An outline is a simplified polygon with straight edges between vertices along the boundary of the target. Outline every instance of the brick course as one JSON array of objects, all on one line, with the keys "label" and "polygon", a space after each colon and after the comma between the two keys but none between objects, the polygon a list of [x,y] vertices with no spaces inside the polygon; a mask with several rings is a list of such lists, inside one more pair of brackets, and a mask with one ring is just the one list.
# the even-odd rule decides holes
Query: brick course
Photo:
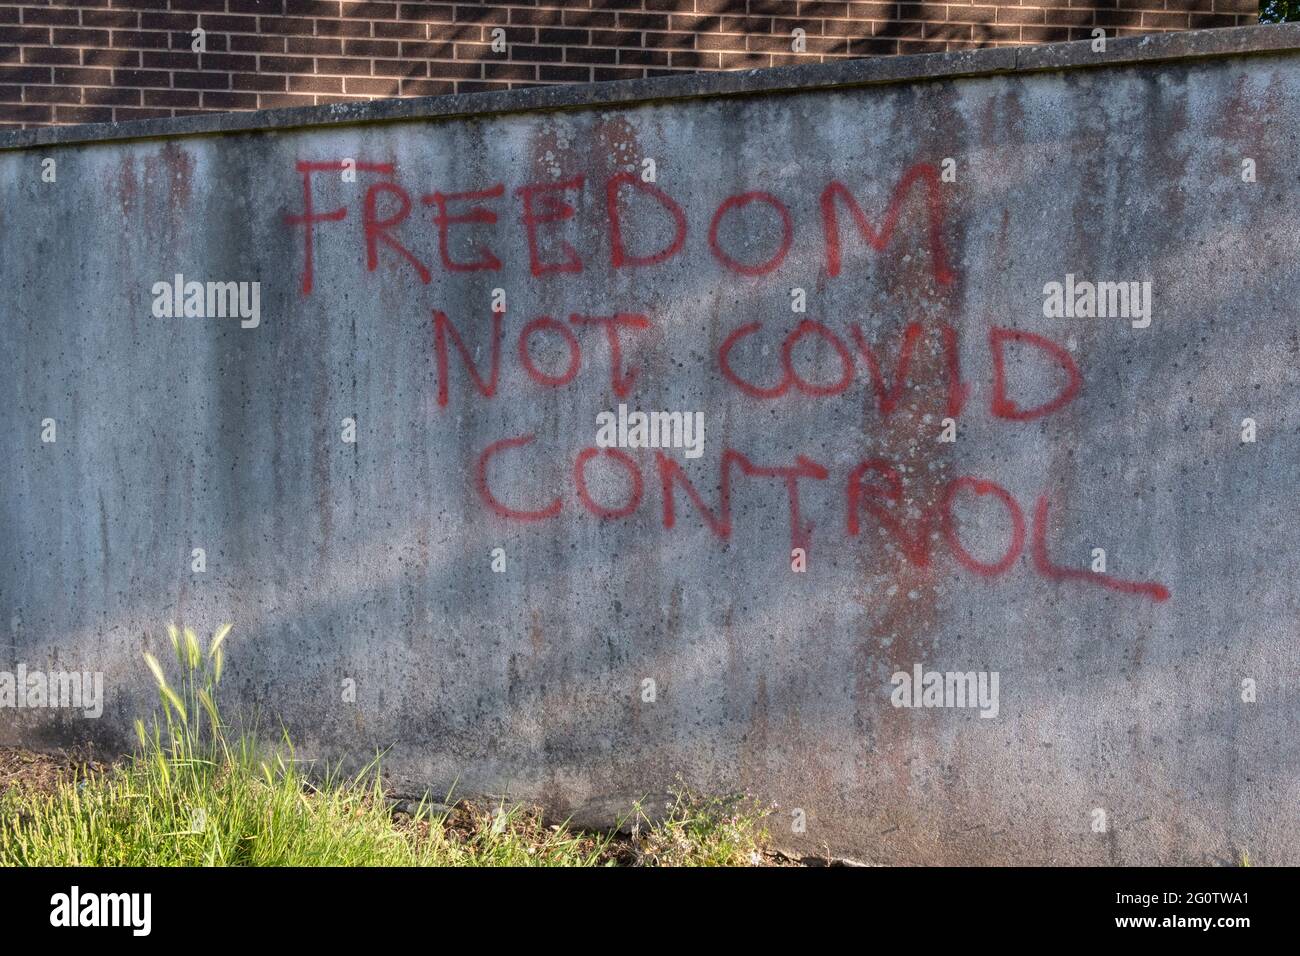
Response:
[{"label": "brick course", "polygon": [[[174,116],[187,114],[514,88],[540,84],[617,80],[705,70],[731,70],[834,61],[838,59],[1084,39],[1098,26],[1113,36],[1250,24],[1258,20],[1257,0],[979,0],[947,3],[807,2],[800,0],[571,0],[464,3],[345,2],[324,0],[30,0],[0,4],[0,129]],[[205,52],[192,50],[194,29],[204,30]],[[795,30],[803,30],[801,52],[793,50]]]}]

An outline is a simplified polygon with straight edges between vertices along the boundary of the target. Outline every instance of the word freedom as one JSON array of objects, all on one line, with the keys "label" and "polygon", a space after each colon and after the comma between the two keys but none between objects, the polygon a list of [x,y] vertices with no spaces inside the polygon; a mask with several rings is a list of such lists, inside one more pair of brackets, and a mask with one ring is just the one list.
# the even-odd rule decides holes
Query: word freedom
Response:
[{"label": "word freedom", "polygon": [[[310,296],[315,284],[315,237],[319,229],[359,217],[361,230],[346,230],[363,242],[366,270],[376,271],[381,247],[397,266],[411,269],[424,285],[432,282],[435,261],[448,273],[500,272],[505,248],[526,244],[531,276],[581,273],[590,266],[591,256],[568,241],[592,233],[577,218],[603,201],[603,230],[608,242],[607,265],[614,270],[661,265],[682,253],[691,230],[706,227],[708,248],[723,270],[753,278],[777,271],[792,249],[796,232],[794,215],[785,198],[758,189],[721,197],[708,219],[692,226],[685,210],[668,192],[629,173],[618,173],[596,185],[581,175],[562,181],[529,183],[515,188],[509,200],[504,182],[471,191],[421,193],[396,181],[396,163],[337,161],[298,161],[296,168],[302,178],[302,212],[285,216],[285,224],[302,228],[304,253],[301,292]],[[894,185],[883,213],[870,218],[847,185],[835,179],[794,205],[816,202],[821,236],[817,244],[827,275],[833,278],[841,273],[845,238],[882,252],[896,233],[909,194],[919,189],[931,272],[939,286],[954,282],[942,236],[941,174],[932,164],[918,163],[906,169]],[[356,215],[345,205],[319,211],[316,192],[344,172],[366,173],[369,184]],[[744,235],[759,252],[741,251],[735,235]],[[417,202],[432,212],[416,215]]]},{"label": "word freedom", "polygon": [[687,459],[699,458],[703,454],[704,432],[704,413],[653,411],[648,413],[637,411],[628,413],[626,404],[619,404],[617,414],[605,410],[596,415],[597,432],[596,445],[600,448],[682,448]]}]

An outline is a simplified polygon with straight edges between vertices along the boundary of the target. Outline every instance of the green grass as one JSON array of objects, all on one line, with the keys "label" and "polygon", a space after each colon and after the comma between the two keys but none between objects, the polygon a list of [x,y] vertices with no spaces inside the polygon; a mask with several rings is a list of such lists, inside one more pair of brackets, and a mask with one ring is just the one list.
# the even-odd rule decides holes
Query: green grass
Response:
[{"label": "green grass", "polygon": [[748,865],[760,860],[762,811],[741,800],[703,799],[681,788],[661,820],[636,807],[630,839],[545,824],[536,812],[502,805],[488,812],[463,806],[433,814],[426,803],[395,819],[384,793],[378,757],[356,775],[309,775],[296,759],[288,735],[269,747],[252,732],[234,733],[221,717],[215,698],[223,667],[227,624],[204,649],[190,629],[167,628],[180,677],[173,685],[156,657],[144,655],[159,689],[161,716],[136,723],[139,750],[121,765],[64,781],[48,793],[0,793],[0,866],[463,866]]},{"label": "green grass", "polygon": [[765,834],[761,826],[768,812],[750,798],[740,796],[724,798],[698,795],[681,783],[661,820],[651,819],[638,804],[632,835],[633,851],[637,865],[678,866],[744,866],[761,864]]}]

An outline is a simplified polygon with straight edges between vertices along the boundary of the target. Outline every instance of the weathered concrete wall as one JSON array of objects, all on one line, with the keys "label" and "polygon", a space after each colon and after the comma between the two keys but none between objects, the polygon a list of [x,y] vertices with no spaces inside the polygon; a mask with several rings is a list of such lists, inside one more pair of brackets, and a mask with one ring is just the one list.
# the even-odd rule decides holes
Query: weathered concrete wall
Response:
[{"label": "weathered concrete wall", "polygon": [[[889,862],[1105,863],[1300,862],[1300,774],[1295,523],[1300,402],[1297,242],[1300,53],[1146,60],[1137,41],[1114,66],[998,73],[1000,50],[963,59],[965,77],[861,87],[835,85],[836,71],[799,73],[801,92],[601,106],[599,91],[580,109],[26,148],[0,154],[1,480],[0,667],[104,671],[107,709],[98,721],[49,710],[0,710],[0,741],[54,746],[88,736],[119,745],[154,697],[139,658],[172,619],[206,630],[233,620],[225,704],[281,715],[308,756],[358,758],[390,745],[389,765],[403,783],[531,798],[585,820],[606,817],[682,778],[706,790],[746,788],[779,804],[779,841]],[[596,443],[596,414],[618,408],[703,412],[704,454],[636,448],[574,460]],[[154,283],[187,280],[260,282],[260,320],[154,317]],[[893,707],[893,673],[923,670],[998,672],[998,710]],[[1044,317],[1045,285],[1089,281],[1151,281],[1151,319]],[[495,190],[501,194],[449,202],[451,216],[480,207],[497,219],[448,226],[447,260],[500,266],[460,272],[444,263],[430,194]],[[623,315],[616,369],[608,328],[569,317]],[[356,177],[299,166],[357,161]],[[315,213],[345,216],[304,226],[305,181]],[[1189,54],[1224,48],[1200,34],[1185,40]],[[1238,48],[1264,44],[1263,31],[1233,31]],[[638,182],[649,158],[659,194],[612,176]],[[848,195],[878,242],[862,241]],[[192,549],[206,549],[206,572],[191,571]],[[806,548],[807,571],[792,571],[794,546]],[[784,833],[802,809],[807,833]],[[489,375],[499,321],[499,375]]]}]

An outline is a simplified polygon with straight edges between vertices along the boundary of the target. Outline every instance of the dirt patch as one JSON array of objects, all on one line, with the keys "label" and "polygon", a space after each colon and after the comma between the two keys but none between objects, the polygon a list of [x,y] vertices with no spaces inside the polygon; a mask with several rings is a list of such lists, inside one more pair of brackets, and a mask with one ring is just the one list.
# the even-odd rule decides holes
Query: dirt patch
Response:
[{"label": "dirt patch", "polygon": [[23,795],[52,793],[60,784],[85,779],[88,775],[106,770],[111,763],[98,758],[91,747],[48,753],[42,753],[14,747],[0,747],[0,794],[13,790]]}]

